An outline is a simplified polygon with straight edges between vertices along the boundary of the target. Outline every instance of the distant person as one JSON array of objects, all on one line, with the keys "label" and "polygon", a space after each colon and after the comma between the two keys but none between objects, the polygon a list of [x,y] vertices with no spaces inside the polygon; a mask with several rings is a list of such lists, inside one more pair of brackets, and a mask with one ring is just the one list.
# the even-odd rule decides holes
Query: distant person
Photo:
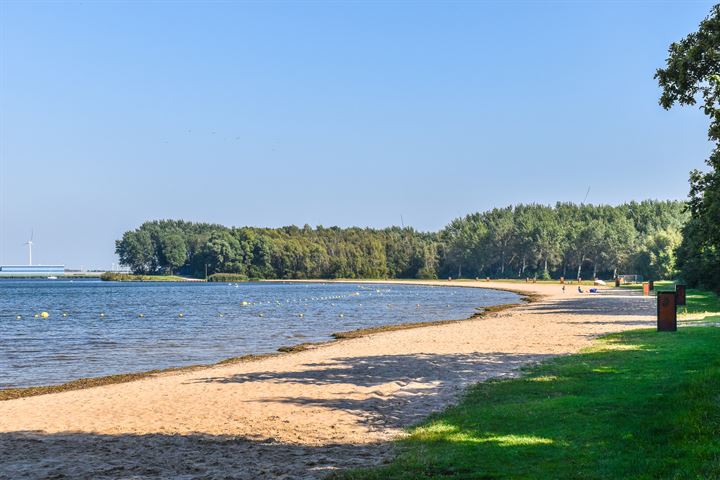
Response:
[{"label": "distant person", "polygon": [[562,292],[565,293],[566,288],[564,284],[562,286]]},{"label": "distant person", "polygon": [[579,293],[583,293],[583,291],[580,285],[578,285],[578,291]]}]

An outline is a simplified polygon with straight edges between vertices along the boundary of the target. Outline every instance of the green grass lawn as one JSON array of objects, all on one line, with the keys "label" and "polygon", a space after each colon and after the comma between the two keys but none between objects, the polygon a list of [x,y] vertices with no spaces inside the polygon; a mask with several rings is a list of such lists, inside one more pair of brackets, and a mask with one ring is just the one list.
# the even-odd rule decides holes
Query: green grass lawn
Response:
[{"label": "green grass lawn", "polygon": [[[656,479],[699,479],[720,478],[720,327],[692,327],[669,333],[641,330],[607,336],[580,354],[558,358],[527,370],[523,378],[486,382],[473,387],[460,403],[411,430],[409,438],[398,442],[398,455],[394,462],[380,469],[344,472],[337,477],[348,479]],[[689,300],[693,308],[715,308],[716,302],[702,307]]]},{"label": "green grass lawn", "polygon": [[720,314],[720,297],[715,293],[706,291],[691,289],[687,289],[686,294],[687,305],[684,307],[679,307],[684,313],[693,314],[697,313],[716,314]]}]

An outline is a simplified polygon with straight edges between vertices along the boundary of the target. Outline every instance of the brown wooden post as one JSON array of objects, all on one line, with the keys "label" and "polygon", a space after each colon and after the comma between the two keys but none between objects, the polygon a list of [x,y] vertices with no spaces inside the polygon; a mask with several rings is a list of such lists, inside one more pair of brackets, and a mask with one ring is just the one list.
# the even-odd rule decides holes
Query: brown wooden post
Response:
[{"label": "brown wooden post", "polygon": [[662,291],[657,293],[657,331],[677,331],[677,317],[675,297],[675,292]]},{"label": "brown wooden post", "polygon": [[681,306],[685,306],[686,304],[686,285],[682,284],[676,284],[675,289],[676,305]]}]

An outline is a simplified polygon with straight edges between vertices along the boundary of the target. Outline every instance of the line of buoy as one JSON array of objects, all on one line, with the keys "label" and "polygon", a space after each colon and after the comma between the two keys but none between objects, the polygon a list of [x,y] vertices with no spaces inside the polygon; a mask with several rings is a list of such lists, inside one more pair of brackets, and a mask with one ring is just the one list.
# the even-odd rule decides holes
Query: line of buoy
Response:
[{"label": "line of buoy", "polygon": [[[294,299],[293,302],[312,301],[322,301],[334,299],[340,299],[344,297],[359,296],[361,292],[354,292],[347,295],[343,295],[323,297],[313,297],[302,299]],[[241,302],[241,306],[259,305],[265,303],[270,304],[274,301],[260,302],[253,302],[245,300]],[[33,314],[34,318],[41,318],[46,319],[50,317],[49,312],[43,311],[37,314]],[[138,313],[137,318],[145,318],[145,313]],[[67,312],[62,312],[62,317],[68,317],[71,315]],[[182,313],[178,313],[178,318],[184,318],[186,314]],[[106,314],[100,311],[99,315],[101,318],[105,318]],[[16,315],[15,319],[19,320],[23,318],[22,315]],[[276,300],[273,302],[277,305],[281,304],[281,300]],[[304,317],[304,313],[300,313],[296,315],[301,318]],[[265,317],[264,313],[258,313],[258,317]],[[344,318],[344,313],[340,313],[337,317]],[[376,288],[375,293],[380,293],[383,291]],[[387,308],[392,308],[394,304],[387,304]],[[218,317],[224,317],[224,313],[218,313]],[[421,308],[421,304],[416,304],[416,308]],[[331,303],[332,308],[336,306],[336,303]],[[286,299],[286,303],[290,303],[290,299]],[[451,307],[451,304],[446,304],[447,308]],[[362,303],[357,306],[363,307]],[[305,306],[310,306],[307,302]]]}]

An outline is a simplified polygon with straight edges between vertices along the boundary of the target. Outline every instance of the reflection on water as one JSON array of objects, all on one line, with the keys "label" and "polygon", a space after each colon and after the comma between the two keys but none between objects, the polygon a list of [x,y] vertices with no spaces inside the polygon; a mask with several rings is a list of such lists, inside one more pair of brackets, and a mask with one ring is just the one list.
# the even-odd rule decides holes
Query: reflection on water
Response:
[{"label": "reflection on water", "polygon": [[[387,324],[468,318],[477,307],[516,302],[518,297],[508,292],[468,288],[328,283],[249,283],[233,284],[203,283],[126,283],[91,280],[0,280],[0,388],[56,384],[79,378],[196,364],[211,363],[230,357],[276,351],[278,347],[300,343],[329,340],[331,333]],[[38,316],[44,311],[49,313],[48,319]]]}]

